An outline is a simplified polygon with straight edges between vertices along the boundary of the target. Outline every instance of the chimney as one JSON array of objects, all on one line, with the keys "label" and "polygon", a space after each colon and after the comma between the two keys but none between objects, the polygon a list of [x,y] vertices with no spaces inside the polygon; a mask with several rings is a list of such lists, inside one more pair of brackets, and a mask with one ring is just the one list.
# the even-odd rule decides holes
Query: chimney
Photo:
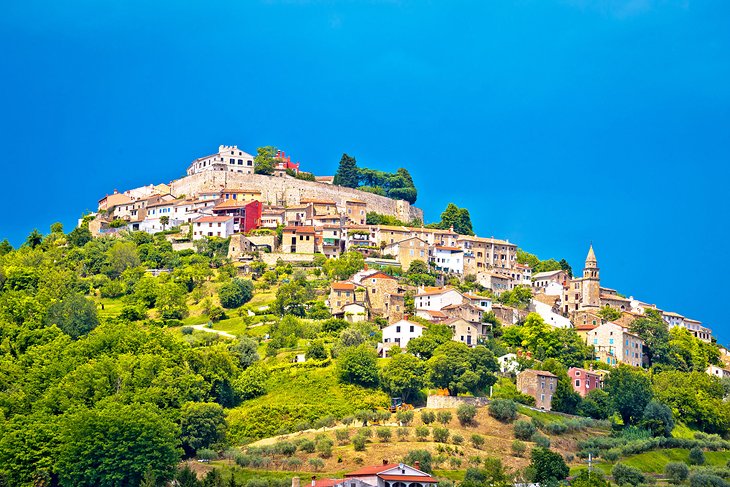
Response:
[{"label": "chimney", "polygon": [[292,482],[291,487],[300,487],[300,478],[295,476],[295,477],[292,478]]},{"label": "chimney", "polygon": [[414,464],[414,468],[418,470],[420,470],[420,461],[415,461]]},{"label": "chimney", "polygon": [[388,463],[388,459],[383,459],[382,462],[383,466],[384,466],[388,465],[389,461]]}]

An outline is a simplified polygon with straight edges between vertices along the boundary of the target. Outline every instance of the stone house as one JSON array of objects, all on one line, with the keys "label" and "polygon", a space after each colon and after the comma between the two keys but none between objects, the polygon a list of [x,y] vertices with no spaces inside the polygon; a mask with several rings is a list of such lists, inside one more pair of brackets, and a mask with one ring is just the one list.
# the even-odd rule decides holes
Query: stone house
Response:
[{"label": "stone house", "polygon": [[220,145],[217,153],[199,158],[195,159],[189,166],[186,174],[191,175],[207,171],[219,171],[236,172],[250,174],[254,174],[254,157],[251,155],[239,149],[236,145],[230,146]]},{"label": "stone house", "polygon": [[407,271],[413,261],[418,260],[429,263],[431,253],[429,249],[429,244],[424,240],[418,237],[411,237],[397,242],[385,245],[382,249],[383,255],[392,255],[400,263],[403,270]]},{"label": "stone house", "polygon": [[345,216],[348,223],[358,225],[365,225],[367,216],[367,203],[361,200],[349,199],[345,201]]},{"label": "stone house", "polygon": [[558,378],[550,372],[531,369],[527,369],[517,374],[517,389],[521,392],[535,398],[536,407],[544,410],[551,411],[551,406],[552,398],[557,388]]},{"label": "stone house", "polygon": [[606,322],[600,325],[580,325],[575,328],[577,333],[585,339],[586,344],[593,347],[596,359],[610,365],[616,365],[620,362],[637,367],[642,367],[644,360],[643,348],[645,343],[638,336],[630,332],[627,328],[612,322]]},{"label": "stone house", "polygon": [[457,238],[457,245],[463,249],[465,262],[464,269],[464,274],[476,274],[479,272],[497,268],[508,269],[512,269],[517,264],[516,257],[517,246],[507,241],[491,238],[484,238],[473,236],[466,236],[462,235]]},{"label": "stone house", "polygon": [[478,328],[472,323],[460,318],[452,318],[440,323],[450,327],[454,333],[453,338],[454,341],[460,342],[472,347],[476,346],[479,337]]},{"label": "stone house", "polygon": [[310,226],[288,226],[283,229],[281,247],[282,253],[290,253],[311,254],[318,251],[318,247],[316,243],[316,233],[314,227]]}]

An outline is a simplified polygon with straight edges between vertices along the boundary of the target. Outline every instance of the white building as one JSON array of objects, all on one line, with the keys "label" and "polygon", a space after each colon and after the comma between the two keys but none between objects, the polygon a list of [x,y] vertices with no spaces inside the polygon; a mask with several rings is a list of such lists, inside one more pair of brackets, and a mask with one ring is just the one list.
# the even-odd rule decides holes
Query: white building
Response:
[{"label": "white building", "polygon": [[530,305],[530,310],[535,312],[540,315],[545,323],[555,328],[572,328],[573,326],[572,322],[567,318],[553,311],[553,307],[551,305],[533,298]]},{"label": "white building", "polygon": [[387,326],[382,329],[383,341],[378,348],[381,356],[385,357],[389,349],[394,346],[398,346],[404,350],[407,346],[408,342],[412,339],[422,336],[424,330],[424,326],[404,319]]},{"label": "white building", "polygon": [[714,365],[710,365],[706,371],[709,375],[712,375],[721,379],[730,377],[730,370],[720,367]]},{"label": "white building", "polygon": [[517,359],[517,355],[513,353],[509,353],[504,355],[497,358],[498,363],[500,368],[500,372],[505,373],[517,373],[519,369],[519,364]]},{"label": "white building", "polygon": [[207,237],[215,237],[226,238],[235,233],[234,226],[234,216],[205,216],[198,219],[193,222],[193,239],[198,240]]},{"label": "white building", "polygon": [[449,305],[462,304],[463,298],[461,294],[453,288],[445,287],[442,288],[434,287],[423,288],[422,286],[414,298],[415,310],[431,310],[438,311]]},{"label": "white building", "polygon": [[670,329],[674,327],[681,327],[687,329],[692,335],[701,340],[708,343],[711,342],[712,334],[711,329],[702,325],[700,321],[688,318],[673,312],[663,312],[662,317]]},{"label": "white building", "polygon": [[556,270],[554,271],[550,271],[537,273],[532,276],[532,286],[536,291],[551,295],[562,295],[565,284],[570,280],[570,277],[566,271],[562,270]]},{"label": "white building", "polygon": [[[174,201],[162,201],[154,204],[147,205],[146,210],[146,215],[140,226],[140,230],[150,233],[154,233],[169,229],[172,225],[174,227],[173,216]],[[167,222],[164,226],[161,222],[161,217],[167,217]]]},{"label": "white building", "polygon": [[443,246],[437,246],[434,247],[430,260],[436,270],[447,273],[452,273],[460,275],[464,273],[464,253],[463,249],[457,247]]},{"label": "white building", "polygon": [[250,174],[254,174],[254,156],[251,155],[241,150],[236,146],[229,146],[221,145],[218,152],[214,154],[196,159],[190,164],[187,170],[187,174],[191,175],[206,171],[226,171]]}]

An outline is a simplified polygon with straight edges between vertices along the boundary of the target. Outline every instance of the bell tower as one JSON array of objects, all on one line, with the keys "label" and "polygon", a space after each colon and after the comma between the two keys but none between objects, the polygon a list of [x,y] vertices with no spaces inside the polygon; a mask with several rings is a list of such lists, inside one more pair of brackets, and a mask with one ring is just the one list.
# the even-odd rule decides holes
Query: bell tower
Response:
[{"label": "bell tower", "polygon": [[581,308],[600,308],[600,284],[599,269],[597,265],[597,260],[591,243],[588,253],[583,271],[582,296]]}]

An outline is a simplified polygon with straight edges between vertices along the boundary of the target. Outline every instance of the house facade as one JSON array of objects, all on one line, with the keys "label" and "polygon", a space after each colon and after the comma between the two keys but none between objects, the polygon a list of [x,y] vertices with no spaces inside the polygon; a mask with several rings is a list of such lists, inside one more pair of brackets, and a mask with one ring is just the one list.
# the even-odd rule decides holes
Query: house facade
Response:
[{"label": "house facade", "polygon": [[549,372],[531,369],[527,369],[517,374],[517,387],[519,391],[535,398],[536,407],[547,411],[551,410],[551,405],[552,399],[557,387],[558,377]]}]

